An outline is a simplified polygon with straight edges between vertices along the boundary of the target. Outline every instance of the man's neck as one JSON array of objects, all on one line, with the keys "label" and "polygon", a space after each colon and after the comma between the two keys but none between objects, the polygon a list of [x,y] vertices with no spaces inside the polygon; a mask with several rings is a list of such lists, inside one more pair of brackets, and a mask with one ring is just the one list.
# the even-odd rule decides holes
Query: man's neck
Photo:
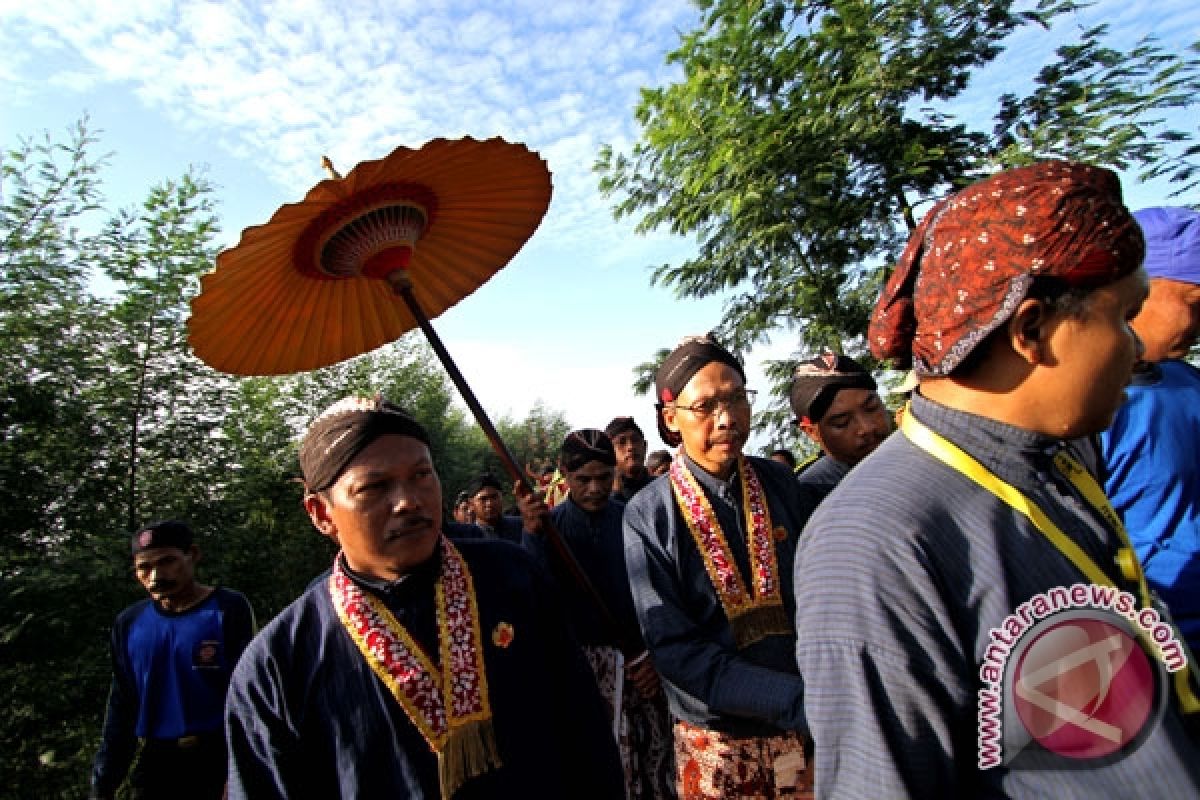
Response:
[{"label": "man's neck", "polygon": [[193,583],[190,590],[168,597],[164,597],[157,601],[159,605],[163,610],[173,613],[181,613],[203,602],[213,592],[213,587],[197,583]]},{"label": "man's neck", "polygon": [[736,471],[737,463],[736,459],[728,463],[723,465],[717,470],[710,469],[706,466],[687,453],[684,449],[689,461],[697,467],[721,481],[728,481]]},{"label": "man's neck", "polygon": [[582,513],[591,517],[598,517],[603,515],[608,509],[610,502],[606,497],[605,503],[595,510],[590,510],[585,508],[568,495],[566,502]]},{"label": "man's neck", "polygon": [[993,391],[949,378],[927,378],[922,380],[919,390],[921,395],[944,406],[1035,432],[1042,432],[1040,423],[1043,398],[1030,396],[1019,387],[1015,387],[1008,391]]}]

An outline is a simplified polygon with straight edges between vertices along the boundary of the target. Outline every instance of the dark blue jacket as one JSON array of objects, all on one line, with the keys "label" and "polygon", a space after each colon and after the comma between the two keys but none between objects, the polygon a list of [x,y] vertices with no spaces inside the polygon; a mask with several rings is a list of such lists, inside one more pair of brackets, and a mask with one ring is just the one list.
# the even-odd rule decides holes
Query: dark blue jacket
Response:
[{"label": "dark blue jacket", "polygon": [[[437,757],[396,700],[367,663],[338,618],[325,581],[318,580],[253,640],[234,676],[228,700],[227,723],[231,763],[230,798],[366,798],[380,797],[439,798]],[[454,798],[621,798],[623,790],[622,770],[607,716],[589,667],[569,634],[545,575],[522,549],[503,541],[456,540],[471,574],[477,595],[487,684],[502,767],[467,781]],[[357,580],[364,589],[377,595],[427,653],[438,653],[434,588],[440,565],[437,556],[404,578],[387,584]],[[511,625],[513,637],[505,647],[493,636],[501,622]]]}]

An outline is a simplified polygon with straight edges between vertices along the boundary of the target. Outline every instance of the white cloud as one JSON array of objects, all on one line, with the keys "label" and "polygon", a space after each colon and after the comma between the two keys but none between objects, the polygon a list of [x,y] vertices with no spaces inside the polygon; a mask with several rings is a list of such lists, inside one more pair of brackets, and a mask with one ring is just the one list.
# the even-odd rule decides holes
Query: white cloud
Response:
[{"label": "white cloud", "polygon": [[[76,64],[59,72],[43,58],[40,79],[83,94],[106,82],[130,84],[143,102],[189,130],[220,130],[214,141],[240,159],[249,156],[291,196],[307,181],[320,178],[318,156],[328,152],[346,172],[358,160],[380,157],[397,143],[413,145],[437,136],[500,134],[544,151],[555,173],[556,196],[546,228],[556,234],[586,225],[592,238],[619,239],[609,224],[608,202],[598,196],[591,168],[599,143],[630,135],[629,118],[638,87],[659,70],[664,47],[674,45],[674,29],[689,27],[697,12],[682,0],[645,4],[629,2],[497,3],[483,7],[471,2],[424,3],[290,1],[260,6],[212,0],[200,3],[113,2],[74,4],[51,3],[5,13],[29,32],[27,38],[43,55],[67,53]],[[0,74],[26,75],[28,64],[0,61]]]},{"label": "white cloud", "polygon": [[[399,144],[413,146],[435,137],[502,135],[540,150],[554,173],[555,194],[547,219],[515,264],[523,270],[543,259],[553,263],[538,280],[539,319],[552,326],[571,321],[571,282],[555,271],[559,264],[604,272],[619,297],[652,297],[661,307],[645,323],[645,350],[632,358],[627,351],[588,367],[623,392],[630,382],[630,365],[684,334],[717,324],[718,302],[676,302],[664,291],[647,289],[644,265],[685,258],[691,243],[665,234],[636,238],[632,220],[612,221],[610,199],[600,197],[592,165],[602,142],[626,153],[638,134],[632,115],[640,89],[678,77],[681,68],[664,63],[664,56],[700,18],[688,0],[498,0],[316,0],[169,2],[165,0],[44,0],[34,3],[0,0],[0,78],[10,105],[34,103],[47,89],[74,94],[76,107],[86,107],[105,88],[129,87],[149,110],[172,121],[179,131],[201,134],[208,145],[268,177],[287,200],[298,199],[310,183],[323,177],[318,158],[327,153],[344,173],[360,160],[379,158]],[[571,409],[583,398],[553,388],[582,377],[559,367],[573,356],[560,352],[549,374],[544,359],[522,355],[524,344],[490,352],[479,342],[473,368],[482,371],[503,364],[505,374],[539,376],[533,380],[507,380],[504,396],[515,405],[540,397],[552,407]],[[1079,25],[1104,21],[1132,36],[1148,30],[1200,38],[1200,5],[1193,0],[1156,0],[1155,4],[1103,1],[1079,16]],[[644,399],[607,396],[603,413],[571,410],[573,423],[594,425]],[[1013,46],[1048,51],[1054,44],[1033,33]],[[231,231],[266,220],[227,220]],[[994,103],[994,86],[981,90],[981,103]]]}]

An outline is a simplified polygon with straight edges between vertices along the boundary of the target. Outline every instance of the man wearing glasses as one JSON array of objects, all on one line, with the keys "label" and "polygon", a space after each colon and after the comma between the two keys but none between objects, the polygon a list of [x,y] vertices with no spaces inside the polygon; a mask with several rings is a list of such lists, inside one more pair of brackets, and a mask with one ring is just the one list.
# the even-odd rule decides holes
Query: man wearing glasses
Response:
[{"label": "man wearing glasses", "polygon": [[639,624],[663,681],[673,718],[678,792],[682,800],[695,798],[805,796],[812,784],[804,753],[803,683],[794,665],[794,604],[791,574],[797,536],[811,511],[789,469],[780,463],[742,454],[749,432],[753,392],[745,387],[745,372],[735,357],[709,336],[687,338],[666,358],[656,375],[658,429],[666,444],[680,449],[664,481],[656,481],[637,494],[626,508],[624,527],[626,561]]}]

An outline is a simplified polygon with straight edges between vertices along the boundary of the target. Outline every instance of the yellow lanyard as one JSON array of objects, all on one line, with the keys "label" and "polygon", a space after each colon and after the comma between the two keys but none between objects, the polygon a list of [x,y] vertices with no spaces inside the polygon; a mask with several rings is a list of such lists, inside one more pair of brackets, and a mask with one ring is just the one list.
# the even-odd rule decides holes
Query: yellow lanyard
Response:
[{"label": "yellow lanyard", "polygon": [[[1027,517],[1042,534],[1093,584],[1117,587],[1115,583],[1104,570],[1033,502],[1015,487],[1001,479],[964,451],[920,422],[910,411],[902,415],[900,426],[902,431],[915,445],[970,479]],[[1115,560],[1123,576],[1137,585],[1139,598],[1144,608],[1153,607],[1151,594],[1124,525],[1102,489],[1090,473],[1063,449],[1054,456],[1055,465],[1098,513],[1104,518],[1115,533],[1120,544]],[[1200,712],[1200,702],[1189,681],[1190,669],[1181,669],[1173,674],[1174,690],[1185,713]],[[1142,630],[1141,634],[1150,653],[1159,653],[1159,647]],[[1180,638],[1181,646],[1187,647]]]}]

